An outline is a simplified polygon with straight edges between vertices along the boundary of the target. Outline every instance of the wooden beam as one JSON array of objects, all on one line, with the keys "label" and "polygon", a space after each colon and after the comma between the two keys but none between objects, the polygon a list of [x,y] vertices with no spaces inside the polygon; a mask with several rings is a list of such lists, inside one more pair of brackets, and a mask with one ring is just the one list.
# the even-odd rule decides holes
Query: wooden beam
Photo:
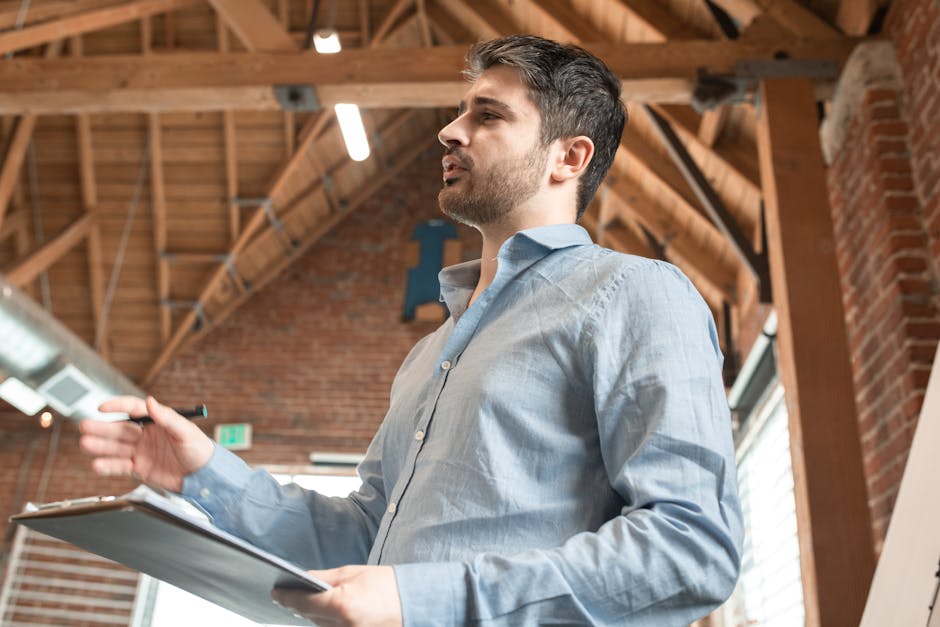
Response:
[{"label": "wooden beam", "polygon": [[[262,275],[253,279],[251,293],[239,294],[220,311],[216,312],[208,325],[190,335],[179,349],[183,351],[197,342],[227,319],[250,295],[262,288],[283,272],[283,270],[299,258],[316,243],[408,166],[431,145],[437,142],[436,136],[428,140],[415,142],[412,146],[400,152],[395,162],[378,176],[371,179],[367,185],[345,201],[345,209],[333,214],[310,231],[299,244],[295,252],[290,257],[286,257],[264,271]],[[145,378],[145,386],[154,380],[160,369],[155,367]]]},{"label": "wooden beam", "polygon": [[98,345],[94,347],[105,359],[109,359],[110,351],[107,329],[107,321],[104,315],[105,281],[104,277],[101,239],[99,226],[96,222],[89,229],[86,245],[89,271],[90,295],[95,332],[95,337]]},{"label": "wooden beam", "polygon": [[[229,222],[230,240],[233,244],[237,239],[240,228],[240,221],[241,213],[240,208],[234,200],[238,194],[238,181],[236,127],[233,110],[225,110],[223,114],[223,127],[227,198],[229,206]],[[218,44],[221,52],[228,52],[230,45],[228,31],[221,17],[217,17],[216,23]]]},{"label": "wooden beam", "polygon": [[6,150],[0,174],[0,226],[2,226],[5,213],[19,179],[22,166],[36,123],[36,116],[32,114],[25,114],[18,119],[11,139]]},{"label": "wooden beam", "polygon": [[652,35],[662,40],[687,39],[709,37],[708,33],[699,30],[693,26],[683,22],[659,0],[617,0],[632,16],[645,26]]},{"label": "wooden beam", "polygon": [[161,336],[163,343],[168,340],[171,333],[172,313],[169,307],[162,304],[169,298],[170,286],[170,279],[168,266],[163,254],[166,250],[167,242],[167,221],[162,146],[162,130],[159,114],[149,114],[148,119],[148,129],[150,152],[150,182],[153,237],[156,266],[156,289],[159,303]]},{"label": "wooden beam", "polygon": [[18,262],[5,276],[10,283],[21,288],[31,282],[42,272],[46,270],[86,237],[94,221],[93,214],[86,213],[66,228],[54,238],[41,247],[26,259]]},{"label": "wooden beam", "polygon": [[[36,22],[64,17],[114,4],[113,0],[63,0],[39,3],[30,3],[22,26],[29,26]],[[22,0],[17,0],[0,3],[0,31],[16,27],[18,22],[23,4]]]},{"label": "wooden beam", "polygon": [[[430,53],[424,48],[384,49],[351,49],[331,56],[311,53],[179,53],[142,56],[105,55],[80,60],[15,58],[0,65],[0,114],[16,112],[155,110],[174,107],[178,110],[228,109],[224,98],[236,99],[238,107],[271,108],[278,106],[269,88],[281,84],[315,84],[322,103],[332,104],[348,97],[362,106],[440,106],[454,103],[467,86],[461,77],[466,46],[435,46]],[[586,46],[609,64],[624,82],[625,93],[633,100],[688,101],[699,70],[719,74],[733,73],[738,60],[771,60],[781,51],[793,59],[829,59],[842,64],[859,40],[846,38],[817,41],[793,39],[786,41],[674,41],[656,44],[591,43]],[[260,100],[253,106],[244,96]]]},{"label": "wooden beam", "polygon": [[118,5],[92,10],[23,28],[0,33],[0,54],[11,52],[51,42],[55,40],[114,26],[145,17],[199,4],[200,0],[139,0]]},{"label": "wooden beam", "polygon": [[872,21],[879,10],[888,4],[888,0],[841,0],[835,20],[836,24],[842,32],[848,35],[861,36],[869,32]]},{"label": "wooden beam", "polygon": [[595,41],[599,39],[597,30],[591,22],[579,12],[566,0],[530,0],[529,4],[534,8],[541,18],[553,24],[564,32],[567,32],[572,42]]},{"label": "wooden beam", "polygon": [[[23,161],[30,143],[37,119],[34,114],[25,113],[18,120],[7,147],[2,165],[0,169],[0,226],[2,226],[4,215],[19,179]],[[62,40],[57,40],[47,46],[43,56],[47,59],[58,57],[62,47]]]},{"label": "wooden beam", "polygon": [[815,39],[824,39],[830,37],[840,37],[841,33],[833,26],[818,16],[797,0],[713,0],[715,4],[720,6],[738,22],[742,31],[755,19],[759,16],[764,15],[771,18],[786,30],[794,35]]},{"label": "wooden beam", "polygon": [[500,3],[493,0],[479,0],[472,2],[467,2],[463,0],[436,0],[436,4],[440,5],[474,35],[481,39],[490,39],[517,32],[519,29]]},{"label": "wooden beam", "polygon": [[[98,345],[93,347],[107,360],[109,353],[109,345],[106,333],[100,328],[105,322],[103,317],[105,290],[103,274],[100,229],[97,223],[92,225],[88,233],[86,246],[89,280],[89,296],[92,312],[92,320],[95,331],[94,336]],[[80,185],[83,210],[87,213],[93,213],[97,205],[97,184],[95,175],[92,131],[90,117],[86,114],[77,114],[75,121]],[[69,47],[71,55],[78,57],[83,56],[83,44],[81,36],[72,36]]]},{"label": "wooden beam", "polygon": [[775,79],[761,83],[758,129],[761,174],[766,210],[769,259],[778,324],[779,365],[787,399],[806,623],[807,627],[859,625],[874,568],[874,553],[850,362],[825,171],[819,143],[815,100],[811,83],[804,79]]},{"label": "wooden beam", "polygon": [[267,51],[296,51],[298,47],[285,28],[269,10],[258,0],[209,0],[210,3],[249,52]]},{"label": "wooden beam", "polygon": [[731,109],[729,105],[721,105],[715,109],[704,112],[699,125],[697,135],[703,145],[712,148],[723,131],[728,119]]},{"label": "wooden beam", "polygon": [[379,46],[387,35],[391,32],[396,23],[409,7],[414,4],[414,0],[397,0],[395,4],[392,6],[379,26],[376,30],[369,47],[372,48]]}]

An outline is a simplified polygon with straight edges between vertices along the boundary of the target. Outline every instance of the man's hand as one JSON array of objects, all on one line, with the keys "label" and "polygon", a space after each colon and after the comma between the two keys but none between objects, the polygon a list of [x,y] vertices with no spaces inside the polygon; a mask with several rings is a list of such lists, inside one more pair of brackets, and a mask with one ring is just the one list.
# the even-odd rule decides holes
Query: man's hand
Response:
[{"label": "man's hand", "polygon": [[143,427],[129,421],[112,422],[85,420],[80,423],[82,450],[94,457],[91,468],[100,475],[125,475],[135,477],[147,483],[177,492],[181,490],[183,477],[207,464],[214,450],[214,443],[198,427],[169,408],[159,403],[152,397],[145,399],[127,396],[106,400],[98,409],[103,412],[122,412],[134,417],[150,415],[154,422]]},{"label": "man's hand", "polygon": [[402,615],[397,583],[393,568],[389,566],[347,566],[323,571],[310,571],[310,574],[334,586],[329,590],[319,593],[310,593],[294,590],[276,589],[271,593],[275,601],[298,614],[324,627],[332,626],[355,627],[398,627],[402,625]]}]

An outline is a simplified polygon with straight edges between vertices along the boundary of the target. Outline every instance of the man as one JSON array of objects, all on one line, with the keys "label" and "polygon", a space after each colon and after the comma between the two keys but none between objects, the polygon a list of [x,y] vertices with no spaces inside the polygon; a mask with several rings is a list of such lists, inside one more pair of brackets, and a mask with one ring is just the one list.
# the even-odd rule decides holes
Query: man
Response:
[{"label": "man", "polygon": [[475,45],[468,56],[470,86],[456,119],[439,132],[445,151],[440,205],[444,213],[479,230],[483,239],[481,260],[446,268],[441,274],[442,294],[452,317],[410,351],[392,385],[389,410],[359,469],[363,487],[345,499],[328,498],[293,487],[283,487],[212,443],[199,429],[152,399],[114,399],[101,410],[152,415],[155,424],[142,428],[130,423],[83,422],[82,445],[101,474],[131,474],[197,499],[220,526],[310,569],[335,587],[322,594],[274,591],[279,602],[322,624],[381,625],[542,624],[685,625],[729,596],[738,572],[741,536],[729,418],[720,375],[720,355],[711,314],[689,282],[672,266],[598,248],[576,223],[612,162],[625,120],[618,79],[598,60],[582,50],[533,37],[516,36]]}]

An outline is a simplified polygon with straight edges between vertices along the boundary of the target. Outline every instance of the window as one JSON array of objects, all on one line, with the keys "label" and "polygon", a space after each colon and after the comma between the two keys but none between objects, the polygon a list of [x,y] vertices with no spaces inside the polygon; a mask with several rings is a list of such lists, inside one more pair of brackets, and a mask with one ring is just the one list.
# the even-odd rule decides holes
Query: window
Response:
[{"label": "window", "polygon": [[[207,625],[224,625],[228,627],[257,627],[258,623],[248,620],[225,609],[163,582],[142,574],[131,627],[201,627]],[[345,496],[359,488],[361,482],[358,476],[341,474],[292,474],[278,473],[273,475],[282,485],[291,482],[330,496]]]},{"label": "window", "polygon": [[804,613],[786,405],[782,386],[776,381],[764,398],[742,423],[743,427],[738,439],[737,456],[740,497],[745,524],[745,540],[741,574],[735,591],[723,609],[724,626],[801,627],[804,623]]}]

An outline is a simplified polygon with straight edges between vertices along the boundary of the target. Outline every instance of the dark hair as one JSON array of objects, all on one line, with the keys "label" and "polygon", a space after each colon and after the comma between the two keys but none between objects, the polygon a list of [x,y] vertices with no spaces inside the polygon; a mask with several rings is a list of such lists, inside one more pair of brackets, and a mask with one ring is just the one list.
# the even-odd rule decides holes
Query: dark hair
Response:
[{"label": "dark hair", "polygon": [[497,64],[515,68],[519,73],[541,115],[540,141],[545,146],[556,139],[584,135],[594,141],[595,153],[579,183],[577,198],[577,219],[582,216],[613,161],[627,117],[624,105],[620,99],[621,83],[617,76],[598,58],[578,46],[561,44],[532,35],[515,35],[474,44],[469,51],[464,75],[473,82],[487,69]]}]

